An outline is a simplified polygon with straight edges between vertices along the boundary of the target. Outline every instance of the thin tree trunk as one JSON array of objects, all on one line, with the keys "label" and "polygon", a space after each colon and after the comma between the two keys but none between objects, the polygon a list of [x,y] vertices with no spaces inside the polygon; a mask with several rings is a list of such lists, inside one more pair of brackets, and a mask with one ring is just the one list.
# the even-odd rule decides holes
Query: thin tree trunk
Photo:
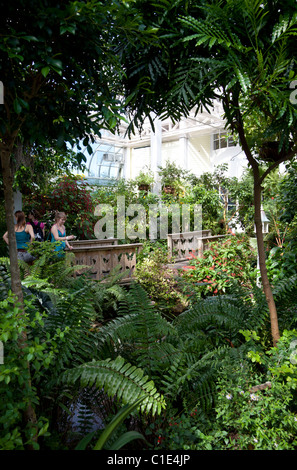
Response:
[{"label": "thin tree trunk", "polygon": [[[20,272],[17,255],[17,249],[14,225],[14,208],[13,185],[13,177],[11,169],[10,158],[12,151],[12,146],[6,145],[2,142],[0,146],[1,161],[3,180],[5,204],[6,223],[8,232],[9,248],[11,283],[11,289],[16,298],[16,302],[21,306],[22,314],[24,314],[24,306]],[[27,423],[31,423],[34,428],[35,426],[35,436],[33,440],[37,441],[37,421],[34,408],[32,406],[30,402],[25,410],[24,416]],[[25,331],[18,339],[18,343],[20,350],[20,354],[23,354],[23,351],[27,344],[27,335]],[[29,361],[27,363],[28,375],[29,379],[29,383],[25,384],[31,388],[30,369]],[[30,445],[29,448],[33,448]]]},{"label": "thin tree trunk", "polygon": [[9,244],[10,269],[11,273],[11,283],[12,291],[16,296],[19,302],[23,303],[23,298],[19,267],[17,256],[17,250],[14,226],[14,208],[13,185],[13,177],[10,165],[10,158],[11,152],[9,148],[1,145],[0,149],[1,153],[1,160],[3,180],[4,190],[5,206],[6,224],[8,232]]},{"label": "thin tree trunk", "polygon": [[[277,312],[275,303],[272,291],[268,277],[265,259],[265,249],[262,229],[261,212],[261,195],[262,189],[261,184],[264,178],[260,178],[259,166],[258,162],[254,159],[251,151],[246,139],[244,129],[242,118],[238,109],[237,118],[237,122],[235,127],[240,139],[241,146],[251,166],[253,172],[254,186],[254,205],[255,213],[254,218],[256,229],[256,234],[258,250],[259,263],[262,283],[269,310],[271,327],[271,333],[274,347],[276,345],[280,337]],[[237,106],[239,107],[237,101]]]},{"label": "thin tree trunk", "polygon": [[265,251],[261,217],[261,193],[262,189],[259,180],[259,175],[254,173],[254,201],[255,217],[254,217],[256,229],[256,234],[258,250],[259,263],[262,283],[264,292],[267,302],[270,315],[271,331],[274,347],[276,345],[280,337],[277,312],[275,303],[270,283],[268,277],[265,259]]}]

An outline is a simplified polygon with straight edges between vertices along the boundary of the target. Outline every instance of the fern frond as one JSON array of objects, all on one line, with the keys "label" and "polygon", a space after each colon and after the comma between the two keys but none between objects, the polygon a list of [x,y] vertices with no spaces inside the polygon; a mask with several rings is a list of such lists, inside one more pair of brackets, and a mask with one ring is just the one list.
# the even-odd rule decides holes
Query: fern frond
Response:
[{"label": "fern frond", "polygon": [[214,367],[213,368],[210,361],[208,365],[204,365],[203,361],[199,360],[189,365],[187,361],[187,356],[183,353],[175,355],[175,359],[169,369],[167,374],[164,374],[162,382],[162,389],[165,394],[173,398],[186,396],[187,406],[192,407],[198,402],[200,407],[204,410],[210,409],[215,400],[216,390],[215,382],[216,376],[216,371]]},{"label": "fern frond", "polygon": [[296,328],[297,322],[297,275],[294,275],[277,282],[277,285],[273,289],[273,293],[277,309],[280,327],[291,328]]},{"label": "fern frond", "polygon": [[150,312],[154,312],[154,308],[147,293],[139,283],[133,282],[130,286],[129,290],[126,296],[121,303],[118,311],[119,315],[131,314],[138,313],[143,309]]},{"label": "fern frond", "polygon": [[296,289],[297,281],[297,275],[294,275],[284,279],[278,281],[277,284],[273,289],[273,295],[277,300],[281,300],[287,297],[290,292],[294,289],[295,290]]},{"label": "fern frond", "polygon": [[187,26],[195,32],[195,33],[184,38],[184,41],[191,41],[192,39],[196,39],[196,44],[199,45],[206,43],[208,43],[211,48],[215,43],[222,44],[229,48],[232,43],[226,33],[226,32],[221,30],[218,26],[216,27],[210,23],[206,24],[203,22],[193,17],[189,16],[187,17],[181,17],[181,23]]},{"label": "fern frond", "polygon": [[126,297],[120,303],[118,311],[122,316],[111,321],[101,329],[98,337],[100,350],[105,355],[109,353],[112,356],[120,354],[124,357],[134,358],[138,365],[151,373],[159,368],[165,367],[169,360],[168,355],[172,353],[175,347],[167,345],[169,344],[163,339],[175,335],[176,331],[172,324],[165,319],[159,312],[155,311],[154,307],[151,303],[147,293],[140,285],[136,284],[131,286]]},{"label": "fern frond", "polygon": [[106,326],[102,328],[98,334],[98,349],[101,357],[114,357],[119,354],[132,360],[151,374],[166,368],[171,363],[171,357],[175,352],[175,347],[164,340],[170,333],[171,336],[177,333],[172,327],[160,314],[156,312],[148,317],[144,312],[138,314],[128,315],[109,322]]},{"label": "fern frond", "polygon": [[267,322],[268,316],[268,311],[264,296],[260,289],[254,287],[252,296],[247,297],[243,289],[235,295],[226,295],[211,297],[198,302],[189,310],[183,313],[176,319],[174,323],[180,334],[187,333],[207,328],[207,327],[219,329],[223,333],[229,332],[235,338],[244,324],[244,329],[259,329]]},{"label": "fern frond", "polygon": [[186,397],[187,401],[190,402],[190,406],[194,407],[197,402],[200,407],[204,412],[209,411],[212,409],[215,403],[217,390],[216,389],[216,383],[217,375],[215,369],[211,368],[200,369],[199,374],[193,384],[193,392]]},{"label": "fern frond", "polygon": [[289,35],[296,35],[297,33],[297,15],[296,13],[292,15],[294,16],[289,15],[281,16],[280,21],[274,27],[271,40],[273,44],[274,43],[282,39],[286,36]]},{"label": "fern frond", "polygon": [[148,376],[144,374],[143,370],[132,365],[119,356],[113,361],[109,359],[101,361],[97,361],[86,363],[73,369],[66,371],[63,375],[63,380],[67,383],[74,383],[78,381],[82,387],[92,386],[95,385],[99,388],[103,388],[109,396],[115,396],[125,404],[131,403],[141,397],[145,397],[140,408],[142,412],[146,413],[159,414],[166,407],[164,397],[158,393],[153,382]]},{"label": "fern frond", "polygon": [[[166,373],[165,372],[161,380],[162,388],[165,394],[174,397],[178,396],[182,388],[182,384],[184,380],[184,376],[183,372],[186,367],[185,354],[178,353],[172,358],[172,362]],[[180,374],[182,377],[180,378]]]},{"label": "fern frond", "polygon": [[50,293],[36,294],[37,300],[47,314],[43,334],[53,336],[59,331],[63,332],[63,337],[57,344],[55,368],[55,375],[57,375],[67,367],[87,361],[91,358],[98,358],[97,337],[96,333],[92,330],[92,326],[95,314],[90,295],[87,288],[74,292],[64,292],[59,295],[54,291]]}]

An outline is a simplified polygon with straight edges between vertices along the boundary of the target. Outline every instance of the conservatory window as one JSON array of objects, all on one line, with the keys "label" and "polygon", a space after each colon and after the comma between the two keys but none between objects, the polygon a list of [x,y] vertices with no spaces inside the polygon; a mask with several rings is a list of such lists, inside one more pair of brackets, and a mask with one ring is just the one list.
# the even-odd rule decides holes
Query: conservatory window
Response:
[{"label": "conservatory window", "polygon": [[88,153],[86,148],[81,149],[86,158],[87,175],[87,179],[93,183],[100,183],[106,180],[112,180],[120,178],[123,170],[124,162],[123,148],[103,141],[99,141],[88,144],[92,149],[92,154]]},{"label": "conservatory window", "polygon": [[232,147],[236,145],[234,141],[232,136],[228,136],[225,132],[220,132],[215,134],[214,135],[214,150],[222,149],[223,148]]}]

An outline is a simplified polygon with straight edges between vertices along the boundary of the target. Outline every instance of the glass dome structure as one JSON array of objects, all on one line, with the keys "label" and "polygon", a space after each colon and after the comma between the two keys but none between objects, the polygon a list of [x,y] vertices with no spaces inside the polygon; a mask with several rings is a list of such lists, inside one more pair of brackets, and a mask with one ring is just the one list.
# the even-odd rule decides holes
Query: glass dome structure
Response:
[{"label": "glass dome structure", "polygon": [[73,151],[83,153],[86,159],[86,172],[84,175],[89,184],[107,185],[111,182],[118,179],[123,176],[124,158],[123,147],[115,145],[116,144],[102,141],[96,141],[93,143],[88,143],[92,150],[91,154],[89,154],[87,147],[81,144],[72,148]]}]

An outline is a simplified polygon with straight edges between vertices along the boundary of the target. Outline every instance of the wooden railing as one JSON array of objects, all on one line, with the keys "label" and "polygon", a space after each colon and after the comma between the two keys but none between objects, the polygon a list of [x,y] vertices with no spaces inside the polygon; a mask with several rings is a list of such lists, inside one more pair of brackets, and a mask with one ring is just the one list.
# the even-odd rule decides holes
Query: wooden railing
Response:
[{"label": "wooden railing", "polygon": [[74,247],[72,248],[89,247],[93,247],[111,245],[117,245],[118,243],[118,239],[116,238],[109,238],[107,239],[100,239],[80,240],[75,240],[70,242],[70,244]]},{"label": "wooden railing", "polygon": [[72,242],[73,250],[76,265],[88,266],[90,275],[97,280],[102,280],[118,266],[119,266],[119,272],[125,273],[121,279],[122,284],[130,280],[136,265],[136,257],[144,245],[140,243],[121,245],[117,244],[117,239],[106,239],[104,240],[83,240]]},{"label": "wooden railing", "polygon": [[200,231],[196,231],[179,233],[169,234],[167,236],[167,240],[169,255],[176,261],[185,261],[193,255],[197,257],[202,257],[204,251],[208,249],[210,242],[218,240],[227,236],[228,235],[216,235],[212,236],[210,230],[202,230]]},{"label": "wooden railing", "polygon": [[[119,265],[119,272],[124,273],[121,282],[125,283],[131,280],[137,261],[137,254],[142,250],[143,244],[139,243],[122,245],[118,244],[118,239],[93,240],[80,240],[71,242],[73,249],[72,251],[75,256],[75,262],[77,266],[87,266],[89,270],[89,274],[96,280],[102,280]],[[197,257],[201,257],[203,253],[208,247],[210,242],[226,237],[228,235],[216,235],[212,236],[210,230],[205,230],[194,232],[188,232],[169,234],[167,238],[169,254],[176,261],[185,261],[193,255]]]}]

